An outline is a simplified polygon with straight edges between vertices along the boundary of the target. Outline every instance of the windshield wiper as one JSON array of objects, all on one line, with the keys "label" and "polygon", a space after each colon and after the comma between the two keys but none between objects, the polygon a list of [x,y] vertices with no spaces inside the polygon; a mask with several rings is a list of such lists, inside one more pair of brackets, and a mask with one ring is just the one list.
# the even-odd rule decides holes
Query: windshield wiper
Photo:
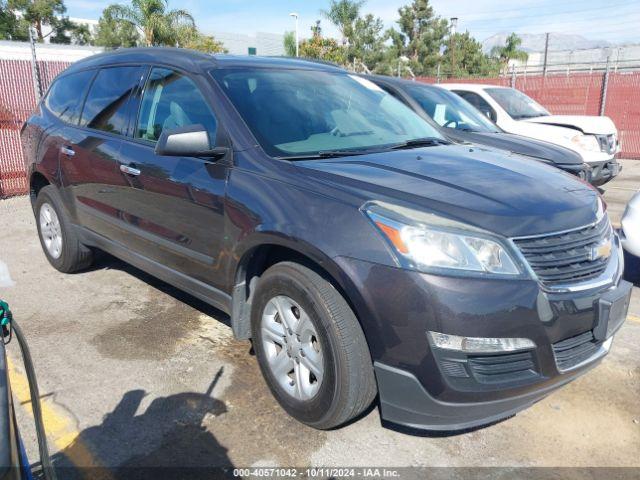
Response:
[{"label": "windshield wiper", "polygon": [[327,151],[321,151],[315,154],[300,155],[288,156],[281,156],[276,158],[284,160],[298,160],[317,159],[334,158],[351,156],[362,155],[379,152],[381,150],[329,150]]},{"label": "windshield wiper", "polygon": [[424,146],[449,145],[452,143],[441,138],[435,137],[424,137],[410,140],[394,145],[390,148],[394,150],[399,149],[403,149],[414,148]]}]

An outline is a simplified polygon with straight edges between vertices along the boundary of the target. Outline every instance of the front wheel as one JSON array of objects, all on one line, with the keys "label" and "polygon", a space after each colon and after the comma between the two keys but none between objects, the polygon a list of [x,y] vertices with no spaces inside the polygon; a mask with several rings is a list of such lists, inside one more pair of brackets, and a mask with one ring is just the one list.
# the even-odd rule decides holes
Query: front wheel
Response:
[{"label": "front wheel", "polygon": [[290,415],[301,422],[318,429],[334,428],[354,418],[370,405],[377,393],[370,354],[362,329],[349,305],[331,283],[314,271],[297,263],[282,262],[268,269],[259,281],[252,304],[252,339],[262,373],[275,398]]}]

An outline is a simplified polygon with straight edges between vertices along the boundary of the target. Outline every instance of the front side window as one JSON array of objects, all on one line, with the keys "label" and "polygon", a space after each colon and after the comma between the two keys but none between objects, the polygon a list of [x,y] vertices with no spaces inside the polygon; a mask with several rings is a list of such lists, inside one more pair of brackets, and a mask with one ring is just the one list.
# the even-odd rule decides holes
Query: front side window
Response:
[{"label": "front side window", "polygon": [[493,121],[497,121],[497,115],[495,111],[487,101],[478,94],[474,92],[464,91],[453,91],[460,96],[466,101],[479,111],[485,116]]},{"label": "front side window", "polygon": [[499,132],[496,126],[480,113],[461,97],[444,89],[436,87],[428,87],[417,84],[408,86],[407,88],[411,96],[434,121],[441,126],[464,131],[479,132]]},{"label": "front side window", "polygon": [[127,106],[131,92],[138,86],[144,71],[144,67],[125,66],[127,67],[112,67],[101,69],[98,73],[88,93],[82,113],[80,125],[86,127],[113,133],[124,134],[127,128],[128,116]]},{"label": "front side window", "polygon": [[215,70],[211,72],[267,154],[276,157],[312,156],[331,151],[380,149],[427,137],[443,140],[436,129],[395,98],[373,83],[365,79],[342,72],[285,69],[235,68]]},{"label": "front side window", "polygon": [[70,123],[77,123],[81,106],[81,103],[95,73],[96,72],[92,70],[68,74],[56,80],[52,86],[45,99],[44,103],[48,110],[65,122]]},{"label": "front side window", "polygon": [[163,130],[199,124],[203,126],[209,134],[209,139],[213,146],[215,140],[217,124],[215,117],[200,90],[191,79],[175,71],[162,68],[153,68],[145,87],[135,137],[154,142],[158,140]]},{"label": "front side window", "polygon": [[486,88],[487,93],[514,119],[520,119],[533,118],[551,115],[547,110],[525,94],[513,88]]}]

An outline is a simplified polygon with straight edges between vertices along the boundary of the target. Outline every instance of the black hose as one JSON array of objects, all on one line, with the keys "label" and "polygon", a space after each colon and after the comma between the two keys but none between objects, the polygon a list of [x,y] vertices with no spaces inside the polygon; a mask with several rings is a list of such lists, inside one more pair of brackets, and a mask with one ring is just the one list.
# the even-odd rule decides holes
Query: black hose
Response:
[{"label": "black hose", "polygon": [[33,410],[39,451],[43,473],[46,480],[57,480],[55,472],[50,459],[45,429],[43,423],[39,391],[34,367],[29,349],[24,335],[16,320],[11,320],[11,328],[15,331],[15,335],[20,347],[30,390],[31,402]]}]

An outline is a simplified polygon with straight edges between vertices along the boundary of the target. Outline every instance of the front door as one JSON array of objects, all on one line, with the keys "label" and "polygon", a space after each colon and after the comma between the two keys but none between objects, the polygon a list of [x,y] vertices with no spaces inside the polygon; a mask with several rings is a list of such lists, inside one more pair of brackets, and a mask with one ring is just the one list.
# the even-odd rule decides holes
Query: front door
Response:
[{"label": "front door", "polygon": [[139,253],[172,269],[220,289],[224,286],[220,263],[224,234],[224,199],[229,158],[215,160],[199,158],[159,156],[154,153],[154,147],[163,130],[197,124],[202,125],[208,131],[212,147],[218,145],[223,137],[212,109],[202,92],[202,87],[187,75],[165,68],[153,68],[147,80],[142,97],[137,122],[130,133],[133,139],[124,143],[119,155],[121,175],[128,187],[120,199],[120,215],[131,234],[130,246]]}]

